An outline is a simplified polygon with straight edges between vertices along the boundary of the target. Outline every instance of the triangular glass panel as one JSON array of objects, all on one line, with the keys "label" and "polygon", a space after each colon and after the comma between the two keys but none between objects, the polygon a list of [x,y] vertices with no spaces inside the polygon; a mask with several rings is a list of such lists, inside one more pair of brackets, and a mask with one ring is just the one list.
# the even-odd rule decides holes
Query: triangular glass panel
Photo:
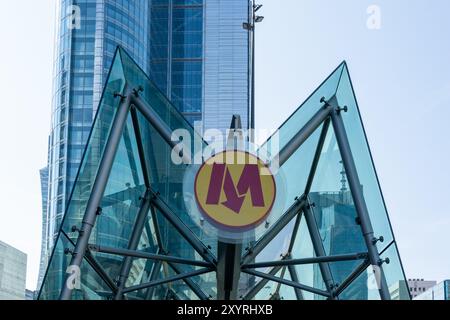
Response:
[{"label": "triangular glass panel", "polygon": [[[126,249],[146,192],[150,189],[163,201],[193,239],[200,240],[207,252],[217,253],[217,237],[205,232],[188,214],[183,199],[183,178],[188,167],[176,165],[171,161],[172,148],[159,129],[153,126],[149,119],[153,117],[166,133],[185,128],[192,136],[197,134],[187,121],[124,51],[119,49],[111,70],[67,208],[59,237],[52,256],[41,293],[41,299],[57,299],[65,281],[70,255],[78,238],[81,225],[111,130],[111,126],[125,88],[135,89],[140,98],[152,112],[141,114],[144,109],[131,106],[99,207],[101,208],[89,240],[92,245]],[[315,124],[310,134],[282,165],[280,170],[286,190],[284,208],[276,210],[266,223],[268,229],[256,235],[254,242],[270,233],[271,228],[298,198],[307,195],[309,201],[315,204],[312,211],[326,255],[367,252],[367,247],[363,238],[347,177],[332,125]],[[270,152],[276,143],[280,151],[288,146],[292,140],[324,105],[321,98],[328,100],[334,97],[341,108],[347,106],[348,112],[341,112],[376,238],[383,235],[385,241],[376,243],[383,259],[390,258],[391,264],[383,266],[389,286],[395,287],[395,282],[404,280],[404,275],[368,146],[346,64],[342,63],[294,113],[280,128],[277,136],[272,137],[261,147]],[[180,258],[204,262],[203,257],[155,207],[147,216],[137,249],[151,253],[163,253]],[[87,273],[81,280],[81,289],[73,292],[73,298],[88,299],[110,299],[124,257],[92,252],[92,256],[86,256],[82,266]],[[293,259],[315,258],[311,234],[303,216],[295,230],[295,218],[285,225],[272,239],[268,246],[256,257],[254,262],[281,260],[281,256],[290,253]],[[126,293],[127,299],[193,299],[217,296],[217,279],[215,271],[184,280]],[[127,288],[203,268],[187,264],[149,261],[145,259],[133,259],[130,274],[126,283]],[[301,264],[294,267],[300,284],[325,292],[325,286],[319,264]],[[340,293],[339,299],[372,299],[380,295],[368,290],[368,273],[363,273]],[[255,297],[262,299],[297,299],[294,288],[269,281]],[[361,261],[329,262],[333,283],[343,283]],[[239,294],[244,296],[259,278],[241,273]],[[291,280],[291,274],[286,266],[278,269],[258,269],[285,279]],[[317,293],[301,290],[302,299],[317,300],[326,298]]]},{"label": "triangular glass panel", "polygon": [[376,237],[384,236],[384,242],[378,242],[377,245],[380,252],[386,248],[394,239],[392,230],[381,190],[370,150],[368,144],[364,127],[348,70],[347,65],[344,64],[343,71],[336,94],[336,98],[339,105],[348,107],[348,112],[342,114],[347,136],[349,141],[360,182],[364,189],[364,196],[374,231]]}]

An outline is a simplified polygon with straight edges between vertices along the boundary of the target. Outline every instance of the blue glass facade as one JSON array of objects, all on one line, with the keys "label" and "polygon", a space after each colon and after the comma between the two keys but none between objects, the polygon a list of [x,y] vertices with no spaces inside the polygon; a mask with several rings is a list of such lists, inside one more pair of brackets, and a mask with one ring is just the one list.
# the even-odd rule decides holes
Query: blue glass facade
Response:
[{"label": "blue glass facade", "polygon": [[58,32],[55,56],[54,85],[51,128],[49,147],[48,180],[48,203],[46,217],[48,231],[43,243],[43,257],[48,257],[55,244],[58,229],[65,211],[67,202],[73,187],[106,79],[117,45],[122,46],[191,123],[204,119],[204,128],[216,128],[224,130],[228,128],[232,114],[242,114],[243,127],[247,126],[248,102],[248,32],[242,28],[242,23],[248,19],[249,0],[218,1],[214,0],[60,0],[59,5]]},{"label": "blue glass facade", "polygon": [[41,246],[40,269],[39,272],[37,288],[41,286],[43,280],[44,274],[45,269],[47,265],[48,256],[45,255],[46,251],[49,232],[49,224],[47,212],[48,186],[48,166],[40,170],[41,193],[42,201],[42,231],[41,235],[42,239]]},{"label": "blue glass facade", "polygon": [[148,60],[147,53],[148,42],[147,29],[148,1],[144,0],[127,1],[123,0],[79,0],[75,1],[63,0],[59,4],[59,25],[55,59],[55,69],[51,129],[49,145],[48,182],[48,203],[46,216],[48,231],[42,254],[44,258],[49,255],[54,245],[54,241],[65,210],[66,204],[79,168],[82,156],[101,94],[105,79],[109,70],[117,45],[124,47],[145,69]]},{"label": "blue glass facade", "polygon": [[203,81],[202,77],[203,59],[203,24],[204,6],[202,0],[180,1],[158,0],[151,3],[151,16],[150,72],[152,79],[181,112],[185,114],[191,122],[202,120],[202,87]]}]

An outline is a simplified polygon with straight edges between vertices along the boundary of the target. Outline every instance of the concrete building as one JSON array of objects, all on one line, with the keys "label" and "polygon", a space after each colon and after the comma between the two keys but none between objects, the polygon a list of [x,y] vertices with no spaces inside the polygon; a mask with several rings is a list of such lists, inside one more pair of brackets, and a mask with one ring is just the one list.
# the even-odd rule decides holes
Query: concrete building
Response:
[{"label": "concrete building", "polygon": [[0,242],[0,300],[25,300],[26,284],[27,255],[11,246],[1,241]]},{"label": "concrete building", "polygon": [[450,280],[446,280],[444,281],[439,283],[433,286],[424,292],[414,297],[415,300],[450,300]]},{"label": "concrete building", "polygon": [[436,285],[437,281],[429,281],[422,279],[408,279],[408,286],[411,296],[413,299],[419,295],[423,293],[432,287]]},{"label": "concrete building", "polygon": [[422,279],[409,279],[406,281],[400,281],[394,284],[389,288],[392,296],[392,300],[403,300],[417,297],[419,295],[425,292],[430,288],[436,285],[436,281],[429,281]]}]

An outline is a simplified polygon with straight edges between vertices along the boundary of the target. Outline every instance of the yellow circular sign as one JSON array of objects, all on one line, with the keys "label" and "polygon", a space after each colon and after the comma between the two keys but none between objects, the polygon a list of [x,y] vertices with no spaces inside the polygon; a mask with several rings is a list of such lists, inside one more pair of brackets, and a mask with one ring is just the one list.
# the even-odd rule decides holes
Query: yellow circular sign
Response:
[{"label": "yellow circular sign", "polygon": [[226,151],[215,155],[204,163],[197,173],[194,186],[196,199],[199,209],[206,219],[218,227],[230,230],[245,231],[257,227],[269,214],[274,204],[276,195],[276,186],[274,177],[267,165],[259,158],[247,152],[241,151]]}]

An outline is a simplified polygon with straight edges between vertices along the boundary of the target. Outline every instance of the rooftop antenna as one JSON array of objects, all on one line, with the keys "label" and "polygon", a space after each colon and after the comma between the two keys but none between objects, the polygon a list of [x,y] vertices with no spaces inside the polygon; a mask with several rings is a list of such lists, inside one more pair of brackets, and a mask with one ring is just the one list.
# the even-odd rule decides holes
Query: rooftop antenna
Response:
[{"label": "rooftop antenna", "polygon": [[342,165],[342,169],[340,173],[342,177],[341,179],[341,183],[342,185],[341,190],[340,190],[342,194],[343,194],[348,191],[347,185],[347,181],[345,168],[342,159],[339,163]]}]

